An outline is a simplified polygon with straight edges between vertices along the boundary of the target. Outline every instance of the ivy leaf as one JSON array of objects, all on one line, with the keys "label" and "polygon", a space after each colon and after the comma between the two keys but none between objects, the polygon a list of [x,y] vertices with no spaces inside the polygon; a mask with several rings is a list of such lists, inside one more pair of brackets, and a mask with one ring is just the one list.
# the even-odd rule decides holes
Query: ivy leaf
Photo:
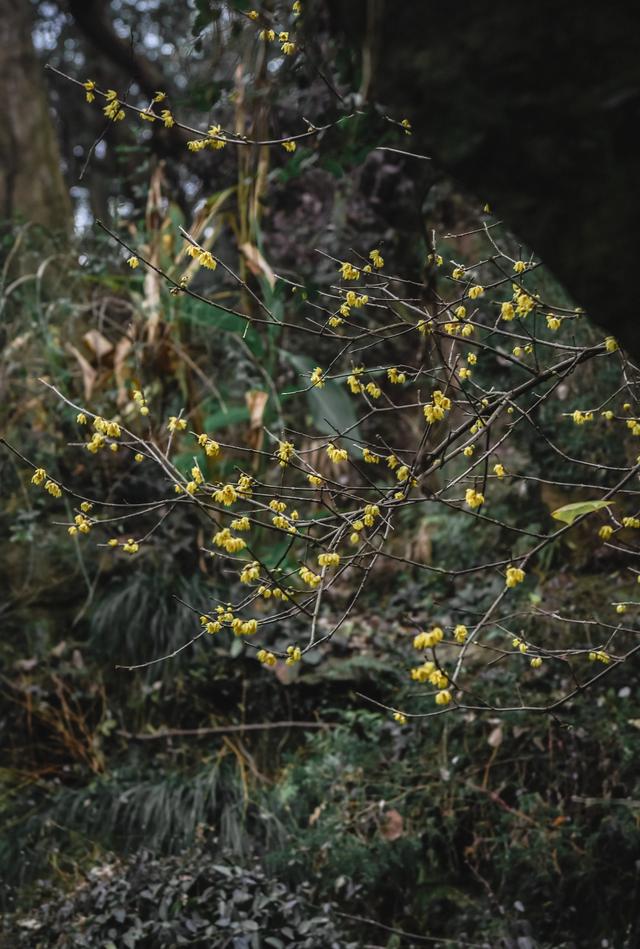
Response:
[{"label": "ivy leaf", "polygon": [[608,507],[615,502],[611,501],[593,500],[591,501],[578,502],[565,505],[552,512],[552,517],[565,523],[571,525],[579,517]]}]

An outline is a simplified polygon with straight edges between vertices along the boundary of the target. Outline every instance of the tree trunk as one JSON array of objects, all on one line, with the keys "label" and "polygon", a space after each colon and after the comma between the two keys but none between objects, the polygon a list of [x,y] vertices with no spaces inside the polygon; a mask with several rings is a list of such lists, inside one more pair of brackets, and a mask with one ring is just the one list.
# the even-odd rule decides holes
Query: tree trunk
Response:
[{"label": "tree trunk", "polygon": [[21,219],[38,223],[54,231],[68,230],[72,221],[70,200],[61,170],[60,153],[48,106],[42,70],[34,51],[31,32],[33,20],[28,0],[0,0],[0,93],[3,109],[0,125],[0,220]]}]

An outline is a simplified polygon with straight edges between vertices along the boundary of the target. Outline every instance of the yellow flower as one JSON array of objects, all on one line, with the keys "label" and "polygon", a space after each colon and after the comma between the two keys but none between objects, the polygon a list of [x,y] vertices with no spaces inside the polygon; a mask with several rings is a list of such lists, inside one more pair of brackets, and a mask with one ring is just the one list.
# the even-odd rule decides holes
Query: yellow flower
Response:
[{"label": "yellow flower", "polygon": [[[119,100],[117,98],[113,98],[103,109],[103,114],[113,122],[124,120],[125,116],[125,112],[120,106]],[[116,97],[116,93],[110,89],[106,95],[107,101],[111,92]]]},{"label": "yellow flower", "polygon": [[135,554],[139,549],[139,545],[133,538],[129,538],[123,545],[123,550],[128,553]]},{"label": "yellow flower", "polygon": [[476,299],[482,296],[485,292],[484,287],[479,285],[475,285],[470,288],[468,292],[469,299]]},{"label": "yellow flower", "polygon": [[251,620],[243,621],[237,617],[231,621],[231,628],[236,636],[248,635],[252,635],[256,633],[258,628],[257,620]]},{"label": "yellow flower", "polygon": [[437,705],[447,705],[452,701],[452,697],[450,692],[446,689],[445,689],[438,692],[435,697],[435,701]]},{"label": "yellow flower", "polygon": [[522,260],[519,260],[514,263],[513,269],[515,273],[520,274],[524,272],[527,268],[527,264]]},{"label": "yellow flower", "polygon": [[465,367],[461,367],[459,371],[459,377],[461,381],[464,381],[471,377],[472,373],[471,369]]},{"label": "yellow flower", "polygon": [[330,442],[326,449],[327,454],[332,462],[337,463],[345,461],[348,457],[348,453],[346,449],[338,448]]},{"label": "yellow flower", "polygon": [[611,537],[613,533],[613,527],[610,525],[603,525],[598,532],[599,537],[604,541],[608,541]]},{"label": "yellow flower", "polygon": [[615,338],[610,336],[605,339],[605,348],[607,352],[615,352],[618,348],[618,344]]},{"label": "yellow flower", "polygon": [[396,711],[393,715],[394,720],[401,725],[407,725],[407,718],[402,712]]},{"label": "yellow flower", "polygon": [[525,571],[519,567],[509,566],[506,571],[506,578],[505,583],[508,588],[512,588],[523,582],[525,578]]},{"label": "yellow flower", "polygon": [[474,446],[470,445],[466,446],[463,450],[463,454],[467,457],[472,457],[474,453]]},{"label": "yellow flower", "polygon": [[41,468],[36,468],[32,477],[31,482],[34,485],[39,486],[43,484],[47,477],[46,469]]},{"label": "yellow flower", "polygon": [[47,480],[44,487],[47,492],[52,496],[56,498],[60,498],[62,496],[62,492],[59,486],[55,482],[51,480]]},{"label": "yellow flower", "polygon": [[82,84],[86,91],[86,101],[90,103],[95,100],[95,96],[94,91],[96,86],[95,82],[91,80],[87,80]]},{"label": "yellow flower", "polygon": [[484,503],[484,496],[472,488],[468,488],[465,493],[465,502],[470,508],[474,509],[480,506]]},{"label": "yellow flower", "polygon": [[281,51],[286,55],[292,55],[295,50],[295,43],[291,41],[284,41],[281,46]]},{"label": "yellow flower", "polygon": [[282,143],[282,146],[287,152],[292,153],[296,151],[297,145],[295,141],[287,140]]},{"label": "yellow flower", "polygon": [[495,475],[500,479],[504,478],[505,474],[505,469],[503,465],[499,463],[494,465],[493,471]]},{"label": "yellow flower", "polygon": [[380,254],[379,250],[375,249],[369,253],[369,258],[376,269],[380,269],[384,267],[384,260]]},{"label": "yellow flower", "polygon": [[515,314],[515,310],[512,303],[507,301],[501,304],[501,318],[506,321],[514,320]]},{"label": "yellow flower", "polygon": [[314,487],[322,487],[323,481],[321,477],[311,474],[307,475],[308,482]]},{"label": "yellow flower", "polygon": [[198,261],[200,264],[202,266],[213,271],[217,268],[217,263],[210,252],[203,250],[198,255]]},{"label": "yellow flower", "polygon": [[530,661],[530,666],[535,669],[539,668],[543,665],[542,664],[543,661],[541,657],[533,657]]},{"label": "yellow flower", "polygon": [[321,576],[312,571],[307,567],[303,565],[299,571],[299,575],[302,581],[314,589],[321,581]]},{"label": "yellow flower", "polygon": [[171,416],[168,423],[167,427],[169,431],[173,433],[177,431],[181,431],[186,429],[187,423],[185,419],[179,418],[175,416]]},{"label": "yellow flower", "polygon": [[325,384],[323,376],[323,371],[320,367],[316,367],[311,374],[311,377],[310,377],[312,385],[319,388],[323,388]]},{"label": "yellow flower", "polygon": [[299,647],[295,646],[291,646],[287,647],[287,654],[286,665],[290,666],[300,661],[302,653]]},{"label": "yellow flower", "polygon": [[293,455],[295,450],[293,443],[287,441],[283,442],[280,440],[276,455],[279,460],[280,467],[286,467]]},{"label": "yellow flower", "polygon": [[328,553],[323,553],[318,556],[318,564],[322,567],[331,567],[338,566],[340,562],[340,557],[338,553],[334,552],[330,552]]},{"label": "yellow flower", "polygon": [[463,643],[467,640],[468,632],[467,627],[463,624],[460,624],[455,627],[454,632],[454,637],[457,643]]},{"label": "yellow flower", "polygon": [[127,263],[131,268],[132,269],[136,269],[139,265],[139,261],[138,257],[134,256],[132,256],[127,259]]},{"label": "yellow flower", "polygon": [[561,320],[553,314],[549,313],[546,318],[547,327],[552,331],[556,331],[560,328],[561,324]]},{"label": "yellow flower", "polygon": [[340,267],[340,272],[343,279],[348,280],[356,280],[359,276],[359,272],[354,266],[347,262],[343,262]]},{"label": "yellow flower", "polygon": [[239,578],[241,583],[246,584],[259,579],[260,575],[260,564],[256,561],[252,561],[244,566]]},{"label": "yellow flower", "polygon": [[171,113],[168,109],[161,110],[161,117],[163,121],[165,128],[170,128],[175,125],[175,121]]},{"label": "yellow flower", "polygon": [[264,649],[258,650],[257,657],[258,661],[265,665],[269,666],[273,666],[277,663],[276,657],[274,654]]},{"label": "yellow flower", "polygon": [[232,505],[237,499],[237,493],[235,488],[231,484],[227,484],[215,492],[214,496],[214,500],[218,503],[228,507]]},{"label": "yellow flower", "polygon": [[258,11],[254,10],[250,10],[247,14],[248,18],[255,21],[259,18],[259,14]]},{"label": "yellow flower", "polygon": [[516,313],[521,316],[526,317],[528,314],[535,306],[535,302],[533,298],[527,294],[523,293],[520,293],[517,298]]},{"label": "yellow flower", "polygon": [[407,118],[403,118],[400,123],[400,124],[403,128],[404,129],[406,134],[411,134],[412,127],[410,122]]},{"label": "yellow flower", "polygon": [[413,643],[413,647],[418,650],[422,650],[435,647],[438,643],[442,641],[444,637],[444,631],[439,627],[435,627],[429,632],[419,632],[414,638]]},{"label": "yellow flower", "polygon": [[406,382],[406,375],[404,372],[400,372],[396,367],[387,369],[387,376],[389,380],[392,384],[402,384]]}]

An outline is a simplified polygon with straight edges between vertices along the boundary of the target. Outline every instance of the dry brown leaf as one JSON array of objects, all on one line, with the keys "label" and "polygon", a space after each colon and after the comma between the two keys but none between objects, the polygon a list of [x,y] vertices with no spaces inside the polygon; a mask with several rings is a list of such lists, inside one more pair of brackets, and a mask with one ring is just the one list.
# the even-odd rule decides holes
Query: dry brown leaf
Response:
[{"label": "dry brown leaf", "polygon": [[245,395],[245,401],[250,414],[250,425],[251,429],[261,429],[265,408],[269,397],[267,392],[260,390],[250,390]]},{"label": "dry brown leaf", "polygon": [[96,329],[92,329],[84,334],[83,339],[99,360],[110,353],[114,348],[111,342]]},{"label": "dry brown leaf", "polygon": [[86,400],[90,399],[97,376],[97,372],[73,344],[67,343],[66,348],[76,359],[80,367],[82,374],[85,398]]},{"label": "dry brown leaf", "polygon": [[117,402],[118,406],[123,406],[126,402],[128,398],[126,387],[126,359],[133,345],[132,341],[127,336],[123,336],[118,342],[115,348],[114,361],[114,373],[117,386]]},{"label": "dry brown leaf", "polygon": [[322,802],[321,804],[316,807],[310,816],[308,822],[308,826],[313,826],[317,821],[321,815],[326,806],[326,802]]},{"label": "dry brown leaf", "polygon": [[270,267],[257,247],[249,242],[245,242],[239,246],[246,259],[250,270],[256,275],[260,274],[264,275],[268,282],[271,289],[273,289],[276,280],[275,275]]}]

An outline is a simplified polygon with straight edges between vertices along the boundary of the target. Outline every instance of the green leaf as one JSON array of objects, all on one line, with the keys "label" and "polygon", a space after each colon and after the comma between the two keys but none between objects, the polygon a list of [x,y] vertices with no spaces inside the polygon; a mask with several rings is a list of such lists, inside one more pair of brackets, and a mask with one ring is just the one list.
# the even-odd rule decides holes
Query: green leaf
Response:
[{"label": "green leaf", "polygon": [[615,502],[611,501],[594,500],[568,504],[561,507],[552,512],[552,517],[565,523],[571,525],[579,517],[608,507]]}]

